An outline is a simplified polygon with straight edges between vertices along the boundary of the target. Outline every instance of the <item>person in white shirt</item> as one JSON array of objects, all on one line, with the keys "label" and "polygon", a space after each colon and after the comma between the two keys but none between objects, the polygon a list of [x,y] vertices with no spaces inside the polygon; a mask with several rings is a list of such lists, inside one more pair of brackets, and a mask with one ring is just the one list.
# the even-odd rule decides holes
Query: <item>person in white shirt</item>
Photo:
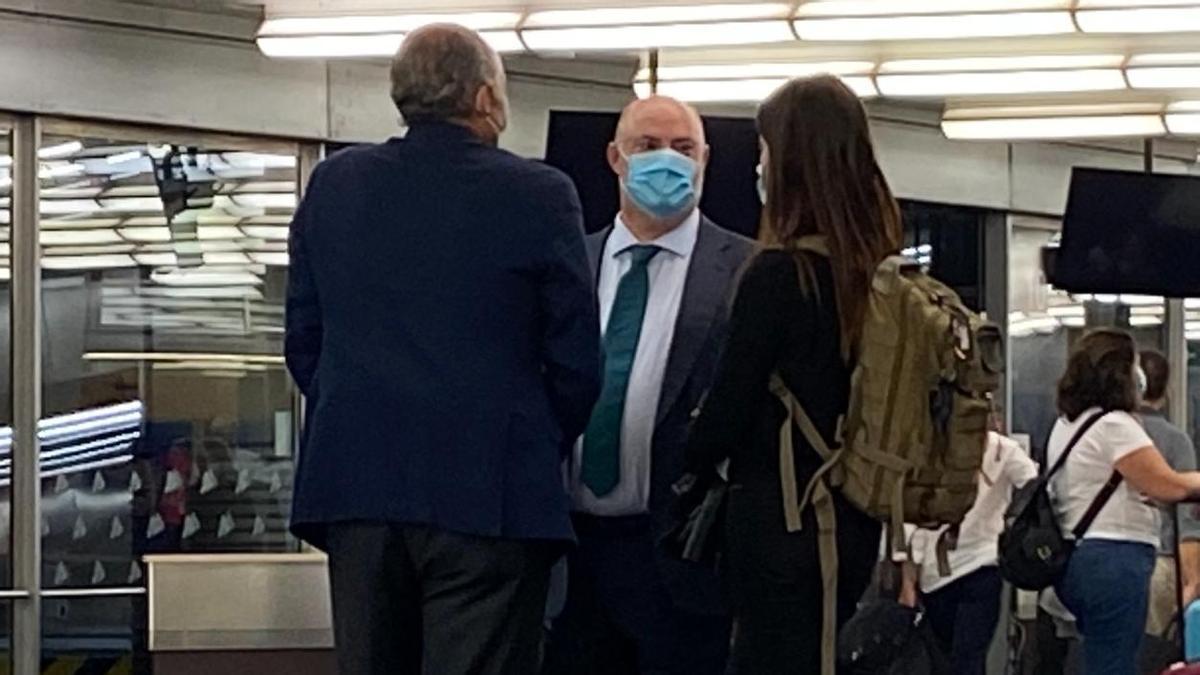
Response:
[{"label": "person in white shirt", "polygon": [[[952,672],[958,675],[984,675],[988,648],[999,620],[1003,583],[997,567],[998,538],[1003,528],[1003,519],[1014,490],[1037,476],[1037,465],[1019,444],[995,432],[990,432],[983,462],[978,475],[978,490],[975,502],[957,529],[957,536],[948,528],[915,531],[911,541],[914,561],[920,564],[919,587],[930,624],[944,652],[950,657]],[[943,563],[948,563],[948,569],[939,569],[939,548],[944,554]]]},{"label": "person in white shirt", "polygon": [[545,675],[722,675],[728,653],[730,626],[715,571],[669,558],[658,550],[657,541],[675,521],[670,515],[675,496],[670,486],[684,474],[684,448],[693,415],[711,385],[726,331],[728,307],[738,271],[754,249],[753,242],[712,224],[699,210],[704,170],[709,155],[702,120],[693,108],[668,97],[652,97],[631,103],[622,114],[607,159],[621,185],[621,207],[612,226],[589,237],[588,250],[597,281],[605,359],[603,392],[571,460],[568,475],[579,547],[568,559],[568,582],[563,612],[551,625]]},{"label": "person in white shirt", "polygon": [[1105,329],[1087,334],[1075,345],[1058,388],[1059,418],[1048,441],[1047,463],[1054,464],[1071,445],[1071,452],[1049,486],[1059,521],[1064,531],[1073,531],[1089,512],[1096,516],[1078,542],[1062,579],[1054,586],[1059,597],[1076,619],[1083,641],[1085,672],[1089,675],[1134,675],[1147,613],[1150,577],[1154,567],[1159,535],[1158,509],[1150,500],[1172,503],[1200,494],[1200,472],[1180,473],[1172,470],[1133,414],[1138,409],[1137,349],[1133,338],[1123,331]]}]

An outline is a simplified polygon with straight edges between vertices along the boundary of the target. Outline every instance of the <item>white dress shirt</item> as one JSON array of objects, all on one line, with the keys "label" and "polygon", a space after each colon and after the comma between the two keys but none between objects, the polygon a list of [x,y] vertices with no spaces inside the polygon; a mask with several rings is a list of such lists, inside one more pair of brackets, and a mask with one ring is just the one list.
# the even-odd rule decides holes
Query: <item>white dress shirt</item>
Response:
[{"label": "white dress shirt", "polygon": [[652,245],[664,249],[648,263],[649,291],[642,326],[627,389],[620,438],[620,469],[619,482],[613,491],[599,498],[580,480],[582,460],[582,443],[577,443],[572,468],[571,485],[574,507],[579,511],[600,516],[621,516],[647,513],[651,479],[651,449],[661,391],[692,254],[697,240],[700,222],[700,210],[695,210],[679,227],[653,241],[638,241],[618,215],[601,257],[598,291],[602,326],[606,327],[620,280],[633,264],[627,249],[637,245]]}]

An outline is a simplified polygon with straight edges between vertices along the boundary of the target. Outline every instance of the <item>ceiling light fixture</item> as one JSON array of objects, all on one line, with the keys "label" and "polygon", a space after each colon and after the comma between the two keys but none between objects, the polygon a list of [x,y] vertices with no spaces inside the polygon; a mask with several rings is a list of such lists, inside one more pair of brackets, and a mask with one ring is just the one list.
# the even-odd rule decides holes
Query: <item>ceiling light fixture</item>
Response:
[{"label": "ceiling light fixture", "polygon": [[1101,104],[1083,105],[973,108],[948,109],[943,116],[942,129],[947,138],[958,140],[1054,140],[1072,138],[1154,137],[1164,135],[1167,131],[1160,106],[1153,104]]},{"label": "ceiling light fixture", "polygon": [[1165,117],[1167,126],[1171,133],[1181,135],[1200,135],[1200,100],[1196,101],[1190,101],[1178,102],[1169,106]]},{"label": "ceiling light fixture", "polygon": [[801,40],[867,41],[1019,36],[1024,35],[1050,35],[1076,32],[1070,13],[1072,0],[811,0],[799,5],[794,23],[797,35]]},{"label": "ceiling light fixture", "polygon": [[1079,0],[1074,13],[1079,29],[1086,33],[1110,33],[1115,34],[1188,32],[1200,30],[1200,3],[1196,0]]}]

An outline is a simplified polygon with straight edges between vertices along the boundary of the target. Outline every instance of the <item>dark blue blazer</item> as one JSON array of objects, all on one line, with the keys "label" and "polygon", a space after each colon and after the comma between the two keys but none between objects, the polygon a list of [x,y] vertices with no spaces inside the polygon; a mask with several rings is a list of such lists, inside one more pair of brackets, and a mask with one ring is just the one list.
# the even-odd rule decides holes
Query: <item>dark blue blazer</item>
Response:
[{"label": "dark blue blazer", "polygon": [[[739,272],[755,249],[755,242],[721,228],[703,216],[692,255],[663,381],[651,451],[651,483],[649,506],[653,530],[656,537],[664,534],[675,522],[670,514],[675,497],[671,487],[685,472],[685,449],[692,420],[712,384],[727,334],[729,310]],[[710,569],[669,558],[660,552],[658,559],[659,574],[677,605],[692,611],[711,614],[724,613],[719,581]],[[593,273],[598,281],[602,255],[611,227],[588,238],[588,250]]]},{"label": "dark blue blazer", "polygon": [[413,125],[406,138],[339,152],[317,166],[291,228],[286,347],[287,365],[308,402],[293,505],[292,528],[297,535],[321,547],[326,523],[355,520],[409,523],[478,536],[564,540],[573,538],[560,468],[564,452],[584,429],[599,390],[601,369],[597,303],[585,248],[580,203],[571,181],[559,171],[478,142],[465,128],[447,124]]}]

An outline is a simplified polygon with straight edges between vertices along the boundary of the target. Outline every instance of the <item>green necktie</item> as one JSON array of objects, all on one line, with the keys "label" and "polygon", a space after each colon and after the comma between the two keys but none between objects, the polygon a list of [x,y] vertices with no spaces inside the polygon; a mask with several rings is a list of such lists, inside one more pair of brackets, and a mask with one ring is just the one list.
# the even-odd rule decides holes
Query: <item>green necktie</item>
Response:
[{"label": "green necktie", "polygon": [[620,439],[627,389],[644,319],[649,289],[648,263],[662,249],[655,246],[638,245],[623,250],[621,254],[628,253],[632,259],[632,266],[620,279],[610,313],[604,338],[604,379],[600,398],[594,409],[584,436],[581,472],[581,481],[598,497],[603,497],[613,491],[620,481]]}]

